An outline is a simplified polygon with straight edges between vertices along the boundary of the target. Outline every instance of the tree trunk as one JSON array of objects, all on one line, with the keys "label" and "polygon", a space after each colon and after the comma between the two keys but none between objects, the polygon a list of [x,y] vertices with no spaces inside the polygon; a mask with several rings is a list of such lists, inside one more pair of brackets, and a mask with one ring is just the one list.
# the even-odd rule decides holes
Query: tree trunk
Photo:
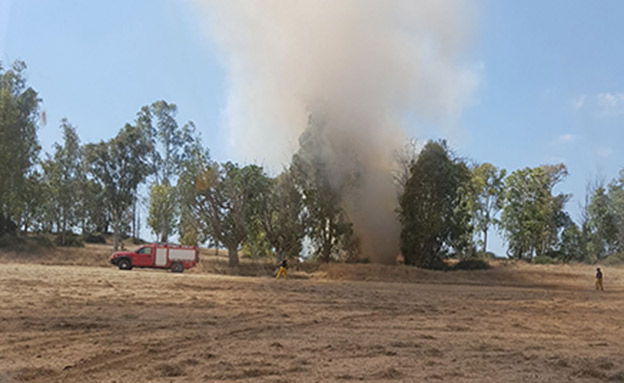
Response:
[{"label": "tree trunk", "polygon": [[136,223],[137,211],[136,207],[137,203],[137,201],[136,198],[133,204],[133,212],[132,227],[132,231],[133,243],[136,243],[137,235],[137,221]]},{"label": "tree trunk", "polygon": [[487,251],[487,245],[488,231],[489,230],[485,229],[483,231],[484,244],[483,242],[483,252],[486,253]]},{"label": "tree trunk", "polygon": [[229,267],[237,267],[239,264],[238,250],[236,246],[232,246],[234,247],[228,247],[228,248],[229,264],[228,262]]},{"label": "tree trunk", "polygon": [[114,251],[118,251],[119,246],[122,222],[122,218],[123,214],[119,213],[114,215],[118,218],[114,218],[111,227],[112,225],[113,235],[113,241]]},{"label": "tree trunk", "polygon": [[114,251],[118,251],[119,239],[119,235],[118,230],[115,229],[114,231],[113,238],[113,243]]},{"label": "tree trunk", "polygon": [[168,240],[168,230],[166,217],[162,216],[164,217],[161,217],[161,242],[166,243]]},{"label": "tree trunk", "polygon": [[140,211],[137,215],[137,222],[136,226],[137,228],[137,232],[136,237],[134,241],[134,244],[138,244],[139,242],[140,232],[141,224],[141,220]]},{"label": "tree trunk", "polygon": [[61,240],[61,244],[64,246],[66,245],[66,230],[67,232],[66,223],[66,217],[64,216],[62,220]]},{"label": "tree trunk", "polygon": [[326,263],[328,263],[330,262],[331,254],[331,245],[327,243],[323,246],[322,255],[322,261]]}]

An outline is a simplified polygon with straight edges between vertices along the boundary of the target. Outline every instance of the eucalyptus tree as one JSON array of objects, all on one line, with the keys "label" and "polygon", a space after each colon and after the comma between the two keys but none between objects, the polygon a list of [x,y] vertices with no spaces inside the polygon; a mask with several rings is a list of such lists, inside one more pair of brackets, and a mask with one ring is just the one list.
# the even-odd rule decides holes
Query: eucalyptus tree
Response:
[{"label": "eucalyptus tree", "polygon": [[438,268],[442,266],[442,258],[452,251],[460,255],[467,251],[470,245],[469,240],[472,236],[472,232],[463,198],[462,188],[470,182],[470,171],[464,162],[453,157],[445,141],[435,142],[429,140],[410,169],[410,176],[405,185],[405,190],[400,199],[399,216],[402,225],[401,238],[401,250],[406,263],[426,268]]},{"label": "eucalyptus tree", "polygon": [[584,240],[582,231],[576,223],[571,220],[563,227],[561,234],[561,239],[559,247],[559,251],[561,259],[566,262],[573,261],[578,261],[578,262],[586,260],[586,244]]},{"label": "eucalyptus tree", "polygon": [[307,212],[304,208],[304,201],[302,193],[298,187],[293,172],[290,170],[286,170],[274,179],[266,179],[267,182],[263,186],[263,201],[259,204],[258,224],[258,229],[269,244],[279,261],[286,258],[294,259],[300,256],[303,249],[303,241],[306,234],[306,225],[308,221]]},{"label": "eucalyptus tree", "polygon": [[67,232],[80,222],[79,212],[81,183],[84,179],[83,170],[83,159],[80,141],[75,128],[67,119],[63,117],[60,127],[62,131],[63,139],[63,144],[56,143],[54,147],[55,151],[52,157],[48,158],[43,165],[45,181],[48,185],[50,194],[47,203],[51,204],[50,210],[56,220],[56,228],[59,235],[59,243],[65,246]]},{"label": "eucalyptus tree", "polygon": [[239,260],[238,250],[252,230],[263,199],[263,193],[267,192],[267,178],[262,168],[256,165],[249,165],[242,167],[230,162],[221,165],[213,162],[204,167],[196,182],[196,198],[194,206],[207,236],[226,246],[229,257],[229,266],[234,267],[238,266]]},{"label": "eucalyptus tree", "polygon": [[509,246],[508,251],[510,256],[520,259],[530,259],[538,255],[545,255],[557,247],[559,240],[559,234],[568,217],[564,210],[565,203],[569,200],[570,196],[566,194],[553,195],[553,188],[567,176],[567,168],[562,164],[556,165],[545,165],[534,168],[526,168],[515,171],[506,178],[505,185],[505,205],[502,212],[501,221]]},{"label": "eucalyptus tree", "polygon": [[616,187],[612,188],[610,194],[604,186],[600,186],[595,189],[590,201],[588,208],[590,237],[588,246],[590,255],[593,259],[600,259],[615,253],[618,249],[618,218],[612,205],[611,196],[615,193]]},{"label": "eucalyptus tree", "polygon": [[9,68],[5,68],[0,61],[0,207],[0,234],[6,231],[16,231],[24,207],[30,202],[23,199],[30,194],[25,192],[29,176],[37,159],[40,148],[37,138],[37,126],[39,118],[39,107],[41,100],[37,92],[32,88],[27,86],[25,75],[26,64],[21,61],[15,61]]},{"label": "eucalyptus tree", "polygon": [[609,196],[611,208],[615,217],[615,221],[617,229],[617,251],[624,254],[624,168],[619,172],[619,177],[609,184]]},{"label": "eucalyptus tree", "polygon": [[410,177],[411,168],[417,160],[419,153],[417,139],[410,139],[399,149],[394,152],[394,163],[395,167],[392,175],[394,184],[397,190],[397,193],[399,197],[404,193],[405,186]]},{"label": "eucalyptus tree", "polygon": [[194,146],[198,143],[199,139],[194,125],[191,121],[181,127],[176,120],[177,106],[160,99],[148,106],[143,106],[137,115],[137,126],[143,130],[149,138],[153,149],[149,156],[154,178],[150,192],[150,215],[148,219],[148,223],[154,233],[158,235],[161,241],[166,242],[177,226],[177,221],[181,207],[176,188],[177,179],[184,161],[190,156]]},{"label": "eucalyptus tree", "polygon": [[35,229],[39,230],[43,229],[43,223],[46,218],[46,208],[50,200],[42,174],[38,171],[32,171],[27,178],[22,193],[22,197],[24,202],[19,222],[19,226],[24,233],[28,232]]},{"label": "eucalyptus tree", "polygon": [[472,174],[471,187],[474,192],[474,198],[470,202],[472,206],[473,219],[475,223],[475,229],[482,233],[483,252],[487,251],[488,232],[490,228],[499,224],[498,213],[503,209],[504,195],[504,180],[506,173],[506,169],[500,169],[489,163],[484,163],[474,168]]},{"label": "eucalyptus tree", "polygon": [[210,165],[210,155],[209,150],[203,147],[198,138],[184,150],[185,155],[182,160],[180,167],[179,176],[177,181],[176,188],[180,204],[179,215],[179,219],[177,229],[182,244],[191,245],[196,245],[207,241],[212,238],[206,234],[206,230],[202,230],[201,225],[201,221],[194,206],[196,202],[197,193],[198,179]]},{"label": "eucalyptus tree", "polygon": [[101,185],[105,202],[109,212],[114,235],[114,247],[116,250],[123,231],[126,216],[135,201],[138,186],[146,180],[153,170],[149,163],[148,158],[152,150],[151,144],[148,137],[143,130],[127,123],[116,137],[109,141],[86,145],[85,153],[89,166],[89,170],[94,179]]},{"label": "eucalyptus tree", "polygon": [[340,186],[333,181],[328,170],[329,165],[309,150],[300,150],[293,158],[291,168],[292,175],[296,186],[302,194],[304,210],[306,217],[306,234],[313,246],[314,256],[324,262],[329,262],[333,259],[338,259],[344,249],[345,237],[353,233],[352,225],[341,205],[341,199]]}]

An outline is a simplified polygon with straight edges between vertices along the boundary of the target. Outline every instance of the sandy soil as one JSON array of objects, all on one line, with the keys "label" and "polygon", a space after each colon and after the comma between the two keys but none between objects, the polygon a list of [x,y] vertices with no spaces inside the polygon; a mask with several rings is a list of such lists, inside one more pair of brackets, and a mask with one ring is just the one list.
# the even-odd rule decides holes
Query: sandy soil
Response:
[{"label": "sandy soil", "polygon": [[157,270],[120,271],[115,268],[4,262],[0,264],[0,382],[343,382],[354,381],[389,382],[624,382],[624,269],[606,269],[605,292],[593,292],[593,268],[580,266],[498,266],[494,270],[478,272],[437,273],[401,267],[331,265],[313,274],[299,273],[297,279],[275,281],[269,277],[245,277],[210,274],[199,268],[179,275]]}]

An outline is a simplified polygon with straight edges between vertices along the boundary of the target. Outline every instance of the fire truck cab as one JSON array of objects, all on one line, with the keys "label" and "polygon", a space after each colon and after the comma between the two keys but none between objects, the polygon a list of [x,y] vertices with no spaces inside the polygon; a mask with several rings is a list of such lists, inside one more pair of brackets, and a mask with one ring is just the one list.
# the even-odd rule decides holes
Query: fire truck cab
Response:
[{"label": "fire truck cab", "polygon": [[113,253],[110,259],[111,264],[118,266],[120,270],[130,270],[134,267],[147,268],[152,268],[171,269],[172,272],[181,273],[186,269],[194,267],[199,261],[198,254],[198,250],[196,246],[188,246],[169,244],[154,243],[149,245],[145,245],[133,252],[117,252]]}]

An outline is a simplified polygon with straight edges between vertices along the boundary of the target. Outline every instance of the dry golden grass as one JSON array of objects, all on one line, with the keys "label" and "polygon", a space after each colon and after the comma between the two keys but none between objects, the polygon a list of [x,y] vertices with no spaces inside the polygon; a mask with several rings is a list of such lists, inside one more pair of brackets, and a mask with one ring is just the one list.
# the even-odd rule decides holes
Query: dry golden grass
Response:
[{"label": "dry golden grass", "polygon": [[83,247],[58,247],[46,248],[34,253],[8,251],[0,249],[0,262],[21,263],[29,263],[49,265],[72,265],[95,266],[104,266],[108,265],[108,260],[113,251],[112,245],[88,244]]},{"label": "dry golden grass", "polygon": [[[291,270],[296,278],[277,281],[270,277],[271,265],[245,260],[239,271],[263,277],[223,276],[227,257],[202,254],[202,265],[181,275],[161,270],[120,271],[112,267],[58,265],[64,262],[105,266],[110,250],[88,246],[77,255],[59,254],[16,260],[4,254],[0,269],[0,382],[343,382],[354,381],[389,382],[624,382],[624,269],[605,268],[605,292],[593,291],[593,266],[542,266],[502,263],[487,271],[431,272],[403,266],[353,265],[324,265],[314,272]],[[57,265],[40,265],[39,261]]]}]

